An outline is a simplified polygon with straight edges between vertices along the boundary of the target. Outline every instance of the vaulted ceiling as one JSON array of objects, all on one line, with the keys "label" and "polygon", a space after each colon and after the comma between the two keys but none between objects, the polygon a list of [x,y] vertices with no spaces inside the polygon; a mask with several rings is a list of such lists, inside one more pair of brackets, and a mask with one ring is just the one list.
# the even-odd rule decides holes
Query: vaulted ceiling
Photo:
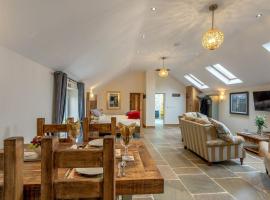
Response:
[{"label": "vaulted ceiling", "polygon": [[[185,84],[189,84],[184,78],[185,73],[192,73],[210,86],[210,90],[215,90],[221,88],[228,88],[205,70],[206,66],[213,64],[220,63],[241,79],[243,83],[233,87],[241,87],[269,83],[270,64],[270,53],[263,49],[261,45],[270,41],[270,5],[269,0],[164,0],[25,0],[0,0],[0,44],[50,68],[57,70],[63,70],[69,73],[73,78],[86,81],[90,85],[101,84],[127,70],[153,70],[161,65],[160,56],[169,56],[166,65],[172,70],[170,74]],[[201,38],[203,33],[210,28],[211,20],[208,6],[212,3],[218,3],[219,7],[216,13],[216,26],[224,32],[225,36],[224,44],[218,49],[214,51],[205,50],[201,45]],[[263,13],[262,18],[255,18],[258,13]],[[156,7],[156,11],[151,11],[152,7]]]}]

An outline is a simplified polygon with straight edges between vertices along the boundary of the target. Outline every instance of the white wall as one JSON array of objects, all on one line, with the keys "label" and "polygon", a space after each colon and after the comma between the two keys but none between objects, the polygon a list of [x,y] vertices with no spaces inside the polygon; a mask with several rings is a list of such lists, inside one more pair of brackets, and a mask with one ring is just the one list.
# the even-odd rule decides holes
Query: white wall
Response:
[{"label": "white wall", "polygon": [[155,86],[156,72],[153,70],[149,70],[145,72],[146,76],[146,97],[145,104],[146,108],[145,119],[145,125],[148,127],[155,126]]},{"label": "white wall", "polygon": [[36,117],[45,117],[47,122],[51,122],[52,108],[53,78],[51,74],[51,70],[16,53],[0,46],[0,142],[0,146],[2,146],[2,140],[7,137],[12,136],[24,136],[27,143],[36,135]]},{"label": "white wall", "polygon": [[[263,85],[265,86],[260,86],[249,88],[243,88],[236,90],[227,91],[225,95],[225,99],[219,103],[219,120],[225,123],[233,132],[242,131],[245,129],[250,130],[248,131],[256,132],[255,119],[256,115],[266,115],[267,119],[268,126],[269,128],[265,129],[266,131],[270,131],[270,116],[270,112],[259,111],[255,111],[254,106],[253,95],[253,91],[257,91],[270,90],[270,85]],[[229,111],[229,93],[232,92],[244,92],[246,91],[250,92],[249,93],[249,116],[230,114]]]},{"label": "white wall", "polygon": [[[156,93],[164,93],[165,95],[165,109],[164,124],[178,124],[178,116],[183,114],[184,112],[185,114],[186,104],[186,91],[185,86],[175,79],[173,77],[169,76],[166,78],[162,78],[157,75],[156,76],[156,90],[155,88]],[[179,97],[172,97],[172,93],[179,93],[182,95]]]},{"label": "white wall", "polygon": [[[129,70],[129,72],[122,74],[121,74],[112,80],[105,84],[93,89],[93,93],[97,95],[97,103],[98,108],[102,108],[106,114],[124,114],[129,111],[130,107],[130,93],[145,93],[145,76],[144,72],[140,71],[134,71],[130,72]],[[108,110],[107,107],[107,92],[109,91],[120,91],[120,95],[121,107],[119,110]]]}]

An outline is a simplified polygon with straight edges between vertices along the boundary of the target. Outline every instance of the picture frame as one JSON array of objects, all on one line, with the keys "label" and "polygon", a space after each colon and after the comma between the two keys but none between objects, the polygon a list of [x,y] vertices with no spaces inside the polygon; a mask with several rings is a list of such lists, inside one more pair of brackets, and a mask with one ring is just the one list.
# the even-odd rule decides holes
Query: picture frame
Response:
[{"label": "picture frame", "polygon": [[119,91],[108,91],[107,94],[107,109],[110,110],[119,110],[121,108],[121,104],[120,93]]},{"label": "picture frame", "polygon": [[249,115],[249,92],[237,92],[233,93],[230,93],[230,114],[248,115]]}]

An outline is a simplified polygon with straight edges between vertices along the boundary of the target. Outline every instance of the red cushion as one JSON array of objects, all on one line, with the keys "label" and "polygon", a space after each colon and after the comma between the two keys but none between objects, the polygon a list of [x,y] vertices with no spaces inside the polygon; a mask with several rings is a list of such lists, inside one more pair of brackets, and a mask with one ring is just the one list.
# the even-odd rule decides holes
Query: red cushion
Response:
[{"label": "red cushion", "polygon": [[138,111],[131,111],[133,112],[128,112],[128,113],[127,116],[128,114],[128,119],[140,119],[140,112]]}]

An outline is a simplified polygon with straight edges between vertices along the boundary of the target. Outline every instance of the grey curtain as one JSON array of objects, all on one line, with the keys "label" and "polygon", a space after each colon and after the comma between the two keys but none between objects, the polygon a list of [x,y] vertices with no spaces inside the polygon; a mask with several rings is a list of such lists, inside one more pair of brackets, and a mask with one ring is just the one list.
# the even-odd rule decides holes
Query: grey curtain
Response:
[{"label": "grey curtain", "polygon": [[84,97],[85,92],[85,88],[84,83],[80,82],[77,82],[78,92],[78,109],[79,119],[82,121],[84,119],[85,115],[85,95]]},{"label": "grey curtain", "polygon": [[63,122],[65,109],[66,100],[67,82],[67,74],[64,73],[60,71],[56,71],[58,72],[54,72],[54,84],[53,103],[53,117],[52,122],[55,123],[60,124]]}]

